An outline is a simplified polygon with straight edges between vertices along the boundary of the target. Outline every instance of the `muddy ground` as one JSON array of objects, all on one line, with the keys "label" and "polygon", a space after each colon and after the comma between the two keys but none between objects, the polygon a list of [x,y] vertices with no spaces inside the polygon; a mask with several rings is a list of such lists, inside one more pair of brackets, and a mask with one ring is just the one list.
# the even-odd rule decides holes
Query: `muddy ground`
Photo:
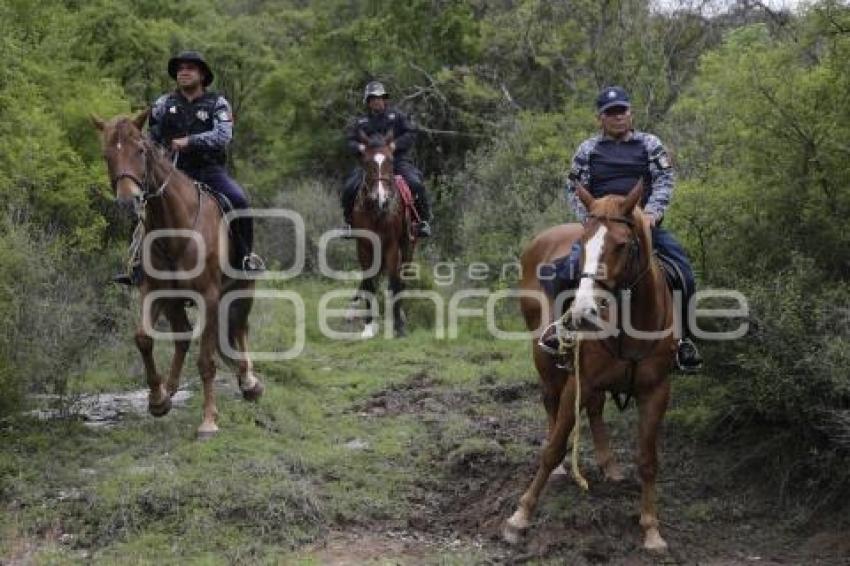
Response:
[{"label": "muddy ground", "polygon": [[[504,544],[500,530],[536,471],[536,456],[544,439],[543,418],[531,419],[523,416],[530,405],[540,404],[538,386],[530,381],[514,385],[492,385],[485,376],[475,391],[447,389],[438,377],[419,372],[404,383],[387,388],[352,409],[365,418],[379,419],[389,415],[414,414],[428,424],[434,447],[446,445],[441,424],[448,415],[466,413],[475,429],[471,434],[485,440],[465,450],[460,442],[455,449],[431,450],[432,474],[418,479],[419,492],[412,497],[416,512],[401,524],[375,524],[355,532],[335,531],[328,541],[310,547],[324,562],[352,564],[388,556],[413,562],[425,561],[435,549],[458,549],[459,555],[480,563],[639,564],[850,564],[850,532],[827,517],[800,519],[774,505],[765,493],[740,484],[728,469],[732,463],[720,447],[706,448],[667,426],[662,440],[659,491],[662,534],[671,548],[665,555],[652,555],[641,549],[642,533],[638,525],[640,488],[634,461],[636,413],[633,403],[621,414],[608,402],[613,446],[627,478],[619,483],[605,482],[593,462],[587,425],[583,422],[582,468],[590,484],[590,492],[583,492],[568,475],[552,476],[531,529],[519,545]],[[519,460],[504,448],[521,438],[533,456]]]},{"label": "muddy ground", "polygon": [[[515,546],[501,540],[501,529],[533,475],[545,431],[545,420],[536,382],[526,375],[507,381],[483,374],[467,386],[423,368],[388,386],[356,398],[342,410],[346,415],[372,425],[394,426],[399,417],[411,417],[424,425],[425,433],[410,446],[410,457],[416,461],[416,477],[406,478],[400,506],[407,510],[402,516],[323,524],[317,537],[280,560],[322,564],[519,563],[574,564],[850,564],[850,531],[840,517],[806,515],[777,504],[769,491],[757,489],[749,471],[735,470],[736,447],[695,441],[668,421],[662,441],[659,492],[661,531],[671,549],[662,556],[651,555],[641,549],[642,534],[638,524],[639,485],[634,464],[636,413],[633,406],[620,414],[610,402],[606,410],[615,451],[627,478],[618,484],[605,482],[593,463],[588,427],[584,420],[581,466],[590,484],[589,492],[582,492],[568,475],[551,478],[527,537]],[[119,427],[145,418],[145,391],[79,398],[76,416],[94,428]],[[344,442],[345,451],[368,451],[375,438],[359,437]],[[0,563],[38,563],[32,560],[41,542]],[[183,411],[197,393],[197,383],[184,385],[176,411]],[[220,394],[238,398],[231,375],[219,376]],[[59,417],[49,413],[35,413],[41,420]],[[90,556],[84,549],[78,556],[85,559]]]}]

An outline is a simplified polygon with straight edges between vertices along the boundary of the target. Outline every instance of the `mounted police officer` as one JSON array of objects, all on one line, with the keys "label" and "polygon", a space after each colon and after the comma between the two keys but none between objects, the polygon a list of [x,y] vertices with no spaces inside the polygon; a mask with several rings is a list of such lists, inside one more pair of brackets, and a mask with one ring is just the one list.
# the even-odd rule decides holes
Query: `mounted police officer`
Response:
[{"label": "mounted police officer", "polygon": [[[363,101],[367,108],[367,113],[357,117],[347,130],[346,137],[348,147],[353,155],[359,157],[366,148],[361,140],[361,133],[368,137],[393,131],[394,158],[393,160],[395,173],[403,177],[414,194],[416,208],[421,220],[417,226],[416,232],[419,237],[427,237],[431,235],[431,212],[423,181],[422,174],[412,161],[410,155],[417,133],[416,128],[404,113],[389,106],[389,96],[383,84],[377,81],[367,83],[364,92]],[[345,181],[342,194],[342,202],[346,225],[344,229],[349,233],[351,229],[351,216],[358,189],[363,179],[361,167],[356,167]]]},{"label": "mounted police officer", "polygon": [[[232,138],[233,118],[230,104],[222,95],[206,90],[213,81],[215,75],[199,52],[185,51],[168,60],[167,72],[176,82],[176,90],[162,95],[154,102],[149,119],[149,135],[153,141],[176,155],[176,166],[190,177],[209,186],[215,192],[225,196],[236,210],[248,208],[249,202],[246,193],[228,174],[226,168],[226,149]],[[253,218],[241,217],[231,221],[238,264],[245,271],[255,272],[264,270],[263,261],[253,251]],[[129,275],[120,275],[115,278],[116,282],[127,284],[139,283],[141,273],[137,260]]]},{"label": "mounted police officer", "polygon": [[[658,254],[676,266],[681,274],[684,336],[679,342],[676,361],[682,371],[696,371],[701,367],[702,361],[697,348],[689,336],[687,306],[695,291],[695,282],[692,268],[683,248],[669,232],[660,227],[674,190],[674,173],[671,161],[659,138],[651,134],[633,130],[630,99],[628,93],[619,86],[605,87],[597,97],[596,104],[600,133],[582,142],[574,156],[566,188],[567,199],[575,215],[583,224],[588,212],[577,196],[577,186],[584,186],[595,199],[611,194],[626,195],[641,178],[645,188],[642,204],[645,217],[650,226],[653,246]],[[574,245],[564,269],[558,269],[559,278],[555,286],[555,294],[575,287],[580,266],[581,243]]]}]

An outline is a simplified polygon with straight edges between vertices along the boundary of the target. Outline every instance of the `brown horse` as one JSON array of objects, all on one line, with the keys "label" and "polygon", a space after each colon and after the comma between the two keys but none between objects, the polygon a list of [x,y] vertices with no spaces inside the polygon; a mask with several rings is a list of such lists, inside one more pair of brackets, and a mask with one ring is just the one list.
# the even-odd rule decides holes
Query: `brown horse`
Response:
[{"label": "brown horse", "polygon": [[[580,403],[587,411],[597,462],[606,478],[615,481],[622,479],[622,473],[610,449],[608,432],[602,418],[606,391],[635,395],[639,409],[639,441],[638,468],[642,486],[640,522],[645,534],[644,548],[661,552],[667,545],[659,533],[656,506],[657,436],[670,396],[669,374],[676,344],[672,333],[673,303],[663,275],[652,255],[651,238],[642,213],[636,206],[642,194],[640,183],[625,197],[609,196],[596,200],[583,188],[578,189],[579,198],[589,212],[588,223],[556,226],[539,234],[523,252],[521,288],[531,293],[520,301],[526,324],[534,335],[533,357],[543,386],[543,399],[549,422],[548,437],[533,482],[521,498],[517,511],[505,522],[504,537],[514,543],[528,527],[542,491],[551,473],[564,459],[569,435],[576,421],[577,382],[575,372],[559,369],[552,357],[541,349],[538,342],[541,331],[550,321],[544,313],[554,313],[553,300],[547,297],[548,305],[529,295],[544,296],[538,280],[539,268],[568,253],[574,241],[581,239],[583,253],[580,285],[568,314],[582,330],[591,329],[591,320],[611,322],[611,304],[620,305],[625,296],[631,296],[630,304],[617,309],[617,321],[630,317],[631,328],[654,333],[652,337],[633,332],[625,333],[620,322],[616,337],[582,340],[579,347]],[[597,300],[600,292],[608,293],[609,300]]]},{"label": "brown horse", "polygon": [[[171,407],[171,397],[178,389],[181,370],[189,347],[192,329],[185,310],[187,296],[198,301],[201,341],[198,367],[203,383],[203,420],[197,431],[200,438],[212,437],[218,430],[213,383],[216,371],[214,356],[217,348],[228,363],[235,362],[221,350],[225,341],[238,360],[238,382],[245,400],[257,400],[262,393],[263,385],[254,375],[247,344],[248,320],[253,301],[254,280],[232,279],[223,274],[221,262],[228,260],[233,252],[220,209],[214,199],[199,189],[191,179],[179,171],[157,146],[141,133],[148,114],[144,111],[133,118],[119,117],[106,121],[93,116],[94,125],[100,132],[103,152],[113,189],[120,206],[135,205],[141,208],[141,221],[149,237],[159,230],[183,230],[183,235],[164,233],[151,243],[146,261],[156,271],[146,272],[141,284],[142,320],[134,337],[143,360],[149,387],[149,413],[158,417],[167,414]],[[169,379],[164,383],[155,366],[151,330],[162,313],[166,316],[176,337]],[[223,303],[226,293],[239,290],[241,298]],[[226,335],[219,338],[219,324]]]},{"label": "brown horse", "polygon": [[[388,274],[392,308],[391,314],[394,336],[405,336],[405,317],[399,295],[404,289],[402,274],[403,266],[411,261],[415,245],[411,219],[405,209],[405,204],[395,181],[393,162],[393,138],[390,132],[387,136],[374,135],[370,139],[361,134],[365,149],[362,155],[363,181],[359,187],[352,214],[352,229],[368,232],[370,237],[360,236],[357,240],[357,256],[364,276],[358,289],[349,306],[352,314],[360,299],[366,303],[365,326],[360,337],[371,338],[377,334],[378,326],[372,315],[378,280],[381,274]],[[369,270],[377,264],[378,268]],[[354,317],[350,313],[349,320]]]}]

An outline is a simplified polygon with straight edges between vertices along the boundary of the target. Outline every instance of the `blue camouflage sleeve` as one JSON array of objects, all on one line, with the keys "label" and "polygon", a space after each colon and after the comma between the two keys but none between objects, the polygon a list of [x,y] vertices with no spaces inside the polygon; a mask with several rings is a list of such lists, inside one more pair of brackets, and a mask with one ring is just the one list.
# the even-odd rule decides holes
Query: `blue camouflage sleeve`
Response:
[{"label": "blue camouflage sleeve", "polygon": [[661,219],[670,203],[674,189],[675,181],[675,176],[671,160],[666,150],[658,137],[650,134],[643,134],[643,141],[649,157],[649,165],[651,180],[651,192],[644,211],[653,215],[657,221]]},{"label": "blue camouflage sleeve", "polygon": [[578,197],[577,193],[577,189],[579,185],[583,186],[587,188],[590,181],[590,155],[596,143],[596,137],[584,141],[580,145],[573,158],[565,189],[566,198],[575,216],[579,222],[584,222],[587,215],[587,210]]},{"label": "blue camouflage sleeve", "polygon": [[232,114],[230,104],[223,96],[219,96],[214,107],[213,118],[214,128],[209,131],[189,136],[189,145],[194,148],[217,149],[224,150],[232,138]]},{"label": "blue camouflage sleeve", "polygon": [[161,122],[166,110],[166,103],[167,95],[162,95],[153,104],[148,120],[148,131],[150,139],[155,143],[159,145],[163,145],[164,141],[162,137],[161,128]]}]

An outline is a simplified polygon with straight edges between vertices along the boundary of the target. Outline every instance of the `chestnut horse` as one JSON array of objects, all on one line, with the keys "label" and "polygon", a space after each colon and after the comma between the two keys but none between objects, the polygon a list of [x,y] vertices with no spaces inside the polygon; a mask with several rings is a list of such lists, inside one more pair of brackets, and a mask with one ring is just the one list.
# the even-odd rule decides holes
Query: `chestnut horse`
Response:
[{"label": "chestnut horse", "polygon": [[[141,208],[141,221],[148,236],[158,230],[182,230],[184,235],[164,234],[153,241],[147,261],[156,271],[145,275],[140,285],[142,318],[134,338],[143,360],[149,389],[149,411],[155,418],[167,414],[171,407],[171,397],[178,389],[181,370],[189,347],[192,329],[185,310],[187,297],[194,297],[199,304],[199,321],[202,325],[198,366],[203,385],[203,420],[197,431],[199,438],[209,438],[218,431],[213,383],[216,371],[214,356],[217,349],[228,363],[235,362],[220,349],[224,342],[219,342],[219,323],[225,324],[222,338],[238,355],[237,374],[239,386],[245,400],[257,400],[263,392],[263,384],[254,376],[252,363],[247,354],[248,317],[252,307],[255,282],[249,279],[231,279],[225,275],[220,262],[227,260],[234,251],[227,236],[227,229],[217,203],[174,166],[161,149],[140,132],[148,116],[146,110],[133,118],[119,117],[106,121],[92,116],[93,123],[100,132],[103,152],[113,190],[120,206],[136,205]],[[157,370],[153,354],[154,340],[149,331],[163,313],[177,337],[169,377],[165,384]],[[239,290],[241,298],[231,301],[226,312],[219,313],[225,293]]]},{"label": "chestnut horse", "polygon": [[[662,552],[667,546],[660,534],[656,506],[657,436],[670,396],[669,374],[675,349],[673,333],[673,300],[658,263],[653,259],[651,237],[641,210],[636,206],[643,193],[639,183],[626,197],[610,196],[595,200],[585,188],[579,187],[578,196],[589,212],[586,225],[570,224],[557,226],[540,233],[523,252],[521,288],[529,293],[520,302],[527,327],[534,333],[533,358],[542,383],[543,398],[549,421],[548,436],[534,480],[521,498],[517,511],[505,522],[504,537],[514,543],[528,527],[542,491],[551,473],[563,460],[567,450],[568,437],[576,421],[577,382],[575,371],[560,369],[553,358],[539,347],[538,341],[541,331],[550,321],[544,313],[555,313],[553,300],[544,294],[538,280],[539,267],[567,254],[575,241],[580,239],[583,247],[581,278],[578,290],[568,314],[581,330],[589,330],[592,321],[611,321],[610,305],[621,305],[626,296],[631,296],[630,304],[617,309],[617,320],[630,316],[631,327],[647,333],[624,332],[620,322],[615,337],[581,340],[578,354],[580,387],[579,404],[587,410],[597,463],[606,479],[620,481],[623,475],[609,447],[609,436],[602,418],[606,391],[635,395],[639,409],[639,451],[637,462],[642,486],[640,524],[644,531],[644,548]],[[611,300],[598,300],[598,294],[607,294]],[[546,296],[547,305],[539,300]]]},{"label": "chestnut horse", "polygon": [[[405,205],[395,181],[393,162],[393,138],[391,132],[385,136],[374,135],[370,138],[360,135],[365,147],[361,160],[364,175],[357,194],[352,214],[352,229],[370,232],[371,238],[357,237],[357,257],[364,275],[357,292],[350,303],[349,320],[353,319],[353,313],[360,299],[366,303],[365,326],[360,337],[371,338],[378,334],[378,325],[371,314],[380,274],[388,275],[392,309],[390,314],[395,337],[405,336],[405,317],[399,295],[403,290],[402,268],[411,261],[415,245],[412,222],[405,209]],[[376,273],[367,273],[376,261],[378,268]]]}]

